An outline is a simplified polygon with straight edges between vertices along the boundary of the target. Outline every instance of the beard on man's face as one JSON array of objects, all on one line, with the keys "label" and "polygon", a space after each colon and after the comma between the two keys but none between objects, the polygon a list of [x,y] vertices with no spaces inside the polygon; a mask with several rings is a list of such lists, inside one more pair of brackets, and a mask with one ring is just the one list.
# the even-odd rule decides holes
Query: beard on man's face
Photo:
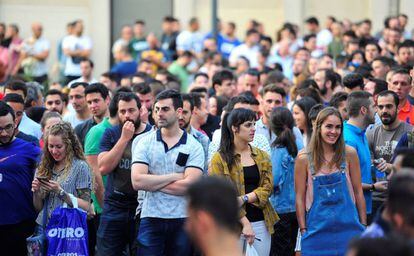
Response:
[{"label": "beard on man's face", "polygon": [[127,119],[124,121],[122,123],[121,119],[120,122],[123,126],[127,121],[133,122],[134,124],[135,129],[138,129],[140,127],[141,123],[141,121],[139,117],[138,116],[137,120]]}]

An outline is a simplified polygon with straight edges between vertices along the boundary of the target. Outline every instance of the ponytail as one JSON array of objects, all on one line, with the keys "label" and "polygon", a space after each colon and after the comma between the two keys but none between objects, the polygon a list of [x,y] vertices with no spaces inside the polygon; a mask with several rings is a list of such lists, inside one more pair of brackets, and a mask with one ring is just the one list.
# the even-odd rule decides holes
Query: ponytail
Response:
[{"label": "ponytail", "polygon": [[283,107],[277,107],[272,110],[271,116],[270,120],[271,120],[270,126],[273,133],[277,135],[277,137],[273,143],[272,142],[272,147],[286,147],[288,152],[292,157],[296,157],[298,153],[298,148],[296,144],[296,138],[293,132],[294,120],[291,112],[287,108]]},{"label": "ponytail", "polygon": [[219,148],[219,152],[221,156],[228,165],[229,167],[233,165],[234,163],[234,137],[233,133],[231,129],[231,125],[229,125],[229,117],[231,113],[231,112],[227,113],[227,111],[224,116],[222,121],[221,134],[221,140]]}]

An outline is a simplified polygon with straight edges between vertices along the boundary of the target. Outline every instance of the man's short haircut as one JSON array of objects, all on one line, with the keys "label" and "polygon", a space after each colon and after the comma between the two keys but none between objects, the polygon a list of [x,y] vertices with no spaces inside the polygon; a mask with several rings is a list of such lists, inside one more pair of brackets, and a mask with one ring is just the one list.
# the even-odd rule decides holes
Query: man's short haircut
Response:
[{"label": "man's short haircut", "polygon": [[199,108],[197,109],[201,108],[202,100],[204,98],[202,94],[194,92],[190,93],[190,95],[193,100],[193,106]]},{"label": "man's short haircut", "polygon": [[245,74],[248,75],[257,77],[257,78],[260,83],[260,73],[257,69],[253,68],[249,68]]},{"label": "man's short haircut", "polygon": [[23,92],[25,99],[27,95],[27,87],[25,83],[25,82],[18,80],[12,80],[5,85],[5,89],[14,90],[12,91],[20,90]]},{"label": "man's short haircut", "polygon": [[229,112],[233,110],[235,105],[238,104],[246,104],[250,105],[251,103],[251,102],[247,97],[243,95],[238,95],[240,96],[236,96],[230,99],[227,105],[226,104],[225,111],[228,112]]},{"label": "man's short haircut", "polygon": [[18,103],[24,105],[24,101],[21,95],[19,94],[14,93],[10,93],[10,94],[5,95],[3,99],[3,101],[7,103],[9,102]]},{"label": "man's short haircut", "polygon": [[209,79],[208,75],[206,73],[202,72],[199,72],[194,75],[194,80],[195,80],[199,77],[206,77],[204,78]]},{"label": "man's short haircut", "polygon": [[47,91],[45,95],[45,99],[48,97],[46,96],[53,95],[59,95],[62,101],[64,101],[64,97],[62,92],[56,89],[51,89]]},{"label": "man's short haircut", "polygon": [[135,24],[144,25],[145,25],[145,21],[143,20],[137,20],[136,19]]},{"label": "man's short haircut", "polygon": [[355,69],[355,73],[356,73],[360,74],[363,78],[368,79],[373,78],[372,73],[373,69],[372,68],[369,64],[365,63]]},{"label": "man's short haircut", "polygon": [[142,94],[140,95],[145,95],[149,93],[151,93],[151,89],[147,82],[140,82],[142,83],[137,83],[132,85],[132,91],[135,93]]},{"label": "man's short haircut", "polygon": [[118,110],[119,94],[122,93],[128,93],[132,91],[127,87],[120,87],[116,89],[108,107],[110,117],[114,119],[117,115]]},{"label": "man's short haircut", "polygon": [[357,87],[359,87],[362,91],[364,87],[364,82],[363,77],[361,74],[357,73],[351,73],[346,75],[345,75],[343,79],[343,85],[347,88],[351,89],[351,90]]},{"label": "man's short haircut", "polygon": [[304,97],[309,97],[313,99],[318,103],[323,103],[323,100],[320,95],[317,89],[311,88],[313,87],[309,87],[307,88],[301,88],[297,90],[297,94],[299,97],[300,95],[302,99]]},{"label": "man's short haircut", "polygon": [[385,90],[385,91],[380,92],[377,97],[378,97],[377,100],[379,97],[383,97],[392,96],[394,100],[395,105],[398,109],[399,102],[399,98],[397,94],[393,91],[389,90]]},{"label": "man's short haircut", "polygon": [[191,89],[190,92],[191,93],[201,93],[205,94],[209,92],[208,91],[205,87],[195,87]]},{"label": "man's short haircut", "polygon": [[387,204],[387,208],[392,216],[394,214],[401,214],[404,220],[404,225],[413,228],[414,226],[414,171],[411,167],[400,171],[394,174],[389,182],[388,191]]},{"label": "man's short haircut", "polygon": [[104,77],[105,77],[112,81],[114,81],[118,83],[118,82],[120,78],[118,74],[113,72],[106,72],[100,75]]},{"label": "man's short haircut", "polygon": [[309,42],[309,40],[313,39],[311,38],[316,38],[316,34],[308,34],[309,35],[305,35],[303,38],[304,43],[305,42]]},{"label": "man's short haircut", "polygon": [[101,94],[102,98],[105,100],[109,95],[109,91],[107,87],[104,84],[100,83],[95,83],[88,85],[85,90],[85,96],[92,93],[97,93]]},{"label": "man's short haircut", "polygon": [[216,177],[204,177],[197,181],[190,186],[187,191],[188,205],[191,210],[198,211],[205,211],[213,218],[217,226],[227,230],[235,234],[240,231],[239,216],[239,209],[237,201],[237,193],[234,185],[230,182],[224,179]]},{"label": "man's short haircut", "polygon": [[187,50],[183,52],[179,57],[186,57],[190,58],[194,57],[194,54],[190,51]]},{"label": "man's short haircut", "polygon": [[190,93],[182,93],[181,95],[183,100],[183,104],[185,102],[189,102],[190,106],[190,110],[193,111],[194,107],[194,102],[193,95]]},{"label": "man's short haircut", "polygon": [[333,95],[329,103],[329,105],[337,109],[338,109],[340,105],[342,102],[346,102],[348,98],[348,93],[344,92],[338,92],[334,94]]},{"label": "man's short haircut", "polygon": [[174,17],[170,16],[165,16],[163,20],[165,22],[171,23],[175,21]]},{"label": "man's short haircut", "polygon": [[387,90],[388,88],[388,83],[385,81],[381,79],[373,78],[371,78],[368,80],[374,83],[375,83],[374,91],[374,95],[376,95],[383,91]]},{"label": "man's short haircut", "polygon": [[85,90],[89,85],[88,83],[84,82],[76,82],[74,83],[70,86],[70,89],[74,89],[81,86],[82,88],[83,86]]},{"label": "man's short haircut", "polygon": [[27,89],[27,95],[25,101],[25,108],[28,108],[32,106],[33,105],[31,105],[33,101],[37,102],[42,93],[41,85],[37,82],[33,81],[34,82],[28,82],[26,83]]},{"label": "man's short haircut", "polygon": [[359,116],[361,107],[364,107],[369,108],[370,103],[369,99],[373,96],[368,92],[364,91],[356,91],[351,93],[350,93],[347,100],[347,109],[350,117],[357,117]]},{"label": "man's short haircut", "polygon": [[284,98],[286,97],[286,91],[282,88],[276,84],[267,84],[260,92],[261,97],[263,98],[266,93],[270,92],[274,93],[279,94]]},{"label": "man's short haircut", "polygon": [[92,69],[93,67],[94,69],[94,63],[91,59],[87,58],[82,58],[80,62],[88,62]]},{"label": "man's short haircut", "polygon": [[13,108],[10,107],[6,102],[2,101],[0,101],[0,117],[5,116],[9,114],[13,115],[12,116],[12,119],[15,120],[15,113],[13,109]]},{"label": "man's short haircut", "polygon": [[308,118],[312,121],[315,121],[317,117],[317,116],[321,110],[325,108],[326,107],[322,104],[318,103],[319,104],[314,105],[310,110],[308,114]]},{"label": "man's short haircut", "polygon": [[393,59],[383,56],[378,56],[374,58],[372,62],[377,61],[381,62],[384,66],[387,66],[391,68],[391,67],[395,65],[395,61]]},{"label": "man's short haircut", "polygon": [[221,86],[223,82],[223,81],[227,80],[231,80],[231,81],[235,79],[235,76],[234,76],[232,71],[227,69],[225,69],[215,73],[212,78],[212,82],[213,88],[216,84],[217,85]]},{"label": "man's short haircut", "polygon": [[409,48],[413,47],[412,42],[411,40],[406,40],[398,44],[397,49],[397,54],[398,54],[401,48]]},{"label": "man's short haircut", "polygon": [[259,34],[258,30],[257,30],[253,28],[246,31],[246,37],[248,37],[253,34]]},{"label": "man's short haircut", "polygon": [[305,23],[312,24],[319,26],[319,22],[317,18],[312,16],[305,20]]},{"label": "man's short haircut", "polygon": [[120,92],[118,98],[118,104],[117,104],[119,107],[119,103],[121,100],[126,102],[130,102],[135,99],[138,110],[139,109],[141,109],[141,102],[136,94],[132,92]]},{"label": "man's short haircut", "polygon": [[396,75],[396,74],[400,74],[408,76],[409,82],[410,86],[411,85],[412,79],[410,75],[410,71],[406,69],[400,68],[398,68],[394,70],[394,75],[393,73],[392,77]]},{"label": "man's short haircut", "polygon": [[174,90],[168,89],[170,90],[165,90],[159,93],[156,97],[154,104],[161,100],[170,99],[172,100],[175,111],[176,110],[183,107],[183,101],[180,93]]},{"label": "man's short haircut", "polygon": [[380,45],[375,41],[374,40],[370,40],[367,42],[366,43],[365,47],[367,47],[369,45],[374,45],[377,49],[380,54],[382,50],[382,49]]},{"label": "man's short haircut", "polygon": [[251,105],[254,105],[259,106],[260,104],[260,103],[256,98],[251,91],[246,91],[244,92],[239,95],[244,96],[249,100],[249,104]]},{"label": "man's short haircut", "polygon": [[356,33],[352,30],[347,30],[349,31],[345,31],[343,35],[343,36],[347,36],[352,38],[355,39],[357,38],[357,37]]}]

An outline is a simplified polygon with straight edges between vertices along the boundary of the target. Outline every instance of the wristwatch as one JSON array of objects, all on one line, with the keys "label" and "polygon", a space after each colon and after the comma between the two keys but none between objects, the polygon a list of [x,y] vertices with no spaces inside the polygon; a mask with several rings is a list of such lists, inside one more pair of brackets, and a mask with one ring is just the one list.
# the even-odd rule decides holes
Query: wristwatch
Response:
[{"label": "wristwatch", "polygon": [[245,195],[242,197],[243,203],[243,204],[247,204],[248,203],[248,199],[249,199],[247,195]]},{"label": "wristwatch", "polygon": [[65,193],[64,189],[61,188],[58,194],[58,197],[61,199],[63,199],[65,195]]}]

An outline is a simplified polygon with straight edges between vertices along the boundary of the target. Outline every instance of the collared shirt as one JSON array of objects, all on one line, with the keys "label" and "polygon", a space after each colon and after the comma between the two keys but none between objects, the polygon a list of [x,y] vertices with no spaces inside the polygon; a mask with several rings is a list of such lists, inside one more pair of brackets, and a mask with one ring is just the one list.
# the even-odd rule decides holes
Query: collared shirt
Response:
[{"label": "collared shirt", "polygon": [[[259,170],[260,180],[258,188],[253,191],[256,195],[259,201],[252,204],[263,210],[266,227],[271,234],[274,232],[274,224],[280,219],[270,203],[269,198],[273,190],[273,186],[272,167],[268,153],[254,147],[251,147],[251,156],[253,159]],[[223,176],[227,179],[231,180],[236,186],[239,196],[245,194],[244,173],[239,154],[235,154],[236,163],[230,168],[221,156],[219,152],[216,152],[213,156],[209,168],[209,175]],[[245,207],[242,207],[240,211],[240,218],[246,215]]]},{"label": "collared shirt", "polygon": [[85,148],[85,138],[90,129],[97,124],[94,118],[92,117],[93,118],[89,119],[73,128],[81,144],[83,149]]},{"label": "collared shirt", "polygon": [[[361,175],[361,179],[362,183],[368,184],[372,184],[371,163],[371,157],[370,153],[369,144],[364,130],[360,129],[360,128],[346,122],[345,121],[343,131],[344,135],[344,139],[346,144],[356,149],[359,160],[360,169]],[[372,210],[372,192],[364,189],[364,197],[365,197],[367,213],[370,214]]]},{"label": "collared shirt", "polygon": [[[169,148],[162,138],[161,129],[155,131],[151,131],[137,143],[133,149],[132,164],[139,163],[148,165],[148,174],[155,175],[164,175],[174,173],[184,173],[187,168],[197,168],[202,172],[204,168],[204,162],[205,156],[201,145],[193,136],[189,136],[185,131],[177,144]],[[171,195],[160,191],[147,191],[144,198],[141,213],[141,218],[147,217],[168,219],[179,218],[183,218],[187,217],[186,200],[184,196]]]},{"label": "collared shirt", "polygon": [[204,152],[205,158],[204,173],[207,173],[208,165],[208,153],[210,141],[207,135],[206,135],[201,132],[196,130],[194,127],[190,126],[189,128],[190,128],[189,134],[193,135],[196,140],[202,145]]},{"label": "collared shirt", "polygon": [[405,104],[398,112],[398,119],[409,124],[414,125],[414,107],[410,104],[411,103],[407,100]]},{"label": "collared shirt", "polygon": [[26,115],[26,113],[23,113],[23,116],[19,125],[19,131],[20,131],[28,135],[31,135],[39,139],[42,137],[41,127],[40,124],[39,124],[35,122]]}]

